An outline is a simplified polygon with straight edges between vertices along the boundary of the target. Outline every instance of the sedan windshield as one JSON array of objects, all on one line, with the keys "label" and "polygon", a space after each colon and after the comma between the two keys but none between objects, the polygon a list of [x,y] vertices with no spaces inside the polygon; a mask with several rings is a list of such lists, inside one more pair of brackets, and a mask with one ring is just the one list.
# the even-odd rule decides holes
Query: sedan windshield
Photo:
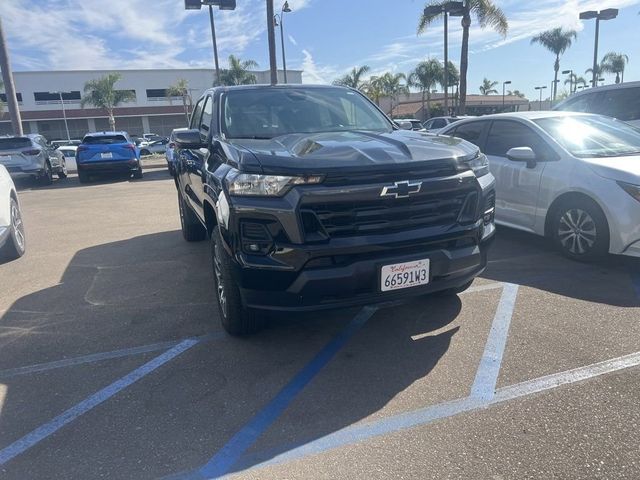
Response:
[{"label": "sedan windshield", "polygon": [[313,133],[356,130],[365,131],[388,132],[392,131],[392,126],[385,116],[360,94],[350,90],[339,88],[267,88],[261,88],[230,91],[224,96],[222,130],[227,138],[236,138],[267,139],[282,135],[296,133]]},{"label": "sedan windshield", "polygon": [[640,155],[640,131],[629,124],[602,116],[594,115],[587,116],[574,116],[541,118],[534,121],[574,156],[584,158],[611,157],[633,155]]}]

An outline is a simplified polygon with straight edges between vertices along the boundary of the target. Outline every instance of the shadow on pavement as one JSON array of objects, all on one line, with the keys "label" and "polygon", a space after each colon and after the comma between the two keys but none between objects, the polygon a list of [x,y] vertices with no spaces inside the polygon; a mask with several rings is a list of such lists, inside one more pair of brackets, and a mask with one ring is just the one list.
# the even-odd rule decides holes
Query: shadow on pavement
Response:
[{"label": "shadow on pavement", "polygon": [[586,301],[625,307],[636,307],[640,305],[640,299],[635,293],[631,275],[640,271],[640,263],[639,259],[622,256],[609,255],[596,262],[590,263],[577,262],[566,258],[556,251],[548,240],[542,237],[512,229],[499,227],[496,239],[489,256],[489,266],[482,276],[495,281],[513,283],[531,287],[559,295]]},{"label": "shadow on pavement", "polygon": [[[98,455],[105,471],[118,478],[145,478],[195,465],[222,445],[257,412],[357,313],[358,309],[274,318],[264,332],[247,339],[224,337],[185,354],[127,391],[126,400],[113,410],[110,401],[100,407],[100,415],[81,417],[55,434],[55,449],[33,448],[6,464],[8,478],[24,478],[27,470],[33,477],[86,478],[91,475],[91,455]],[[203,335],[220,329],[213,292],[207,242],[191,244],[184,242],[179,231],[170,231],[92,247],[76,252],[58,285],[18,298],[0,320],[0,370],[89,354]],[[444,355],[459,327],[445,329],[459,314],[462,304],[456,297],[422,298],[403,305],[381,309],[358,334],[358,342],[352,342],[333,359],[329,385],[321,387],[302,411],[293,409],[286,423],[295,439],[317,438],[360,421],[377,412],[416,381],[427,376]],[[71,371],[67,385],[65,368],[41,376],[0,378],[5,393],[0,416],[0,450],[121,375],[122,361],[112,361]],[[118,456],[111,450],[122,429],[128,430],[127,443],[137,454]],[[174,465],[154,456],[177,451],[186,458]],[[146,458],[149,470],[141,471],[137,458]],[[93,442],[87,443],[82,428],[89,428]]]}]

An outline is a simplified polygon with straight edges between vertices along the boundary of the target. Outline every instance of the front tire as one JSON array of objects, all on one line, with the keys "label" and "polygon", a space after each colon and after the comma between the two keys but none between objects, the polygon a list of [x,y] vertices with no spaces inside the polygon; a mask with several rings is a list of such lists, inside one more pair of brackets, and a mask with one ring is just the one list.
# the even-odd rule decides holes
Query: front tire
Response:
[{"label": "front tire", "polygon": [[148,150],[144,149],[140,151],[140,155],[146,155],[144,156],[151,155],[151,152]]},{"label": "front tire", "polygon": [[48,186],[52,184],[53,180],[53,175],[51,167],[49,161],[46,161],[44,166],[44,170],[42,174],[39,179],[39,181],[40,185],[44,186]]},{"label": "front tire", "polygon": [[133,174],[133,178],[136,179],[142,179],[143,177],[143,173],[141,165]]},{"label": "front tire", "polygon": [[14,198],[10,198],[10,218],[11,222],[10,227],[10,234],[7,241],[0,251],[0,256],[8,260],[14,260],[24,255],[26,247],[26,243],[24,230],[24,226],[21,213],[17,202]]},{"label": "front tire", "polygon": [[609,246],[609,230],[606,217],[598,205],[590,199],[582,198],[576,198],[565,202],[558,206],[553,213],[551,224],[553,240],[555,245],[563,255],[571,259],[579,261],[593,261],[607,253]]},{"label": "front tire", "polygon": [[60,171],[58,174],[58,178],[61,179],[66,179],[68,175],[67,169],[66,162],[64,159],[62,162],[62,166]]},{"label": "front tire", "polygon": [[182,233],[186,241],[190,242],[203,241],[206,237],[206,230],[189,206],[187,206],[180,192],[178,192],[179,209]]},{"label": "front tire", "polygon": [[222,326],[232,336],[245,336],[257,332],[263,325],[263,320],[256,311],[245,306],[238,287],[231,274],[232,260],[223,245],[219,227],[215,226],[211,236],[211,249],[215,292]]}]

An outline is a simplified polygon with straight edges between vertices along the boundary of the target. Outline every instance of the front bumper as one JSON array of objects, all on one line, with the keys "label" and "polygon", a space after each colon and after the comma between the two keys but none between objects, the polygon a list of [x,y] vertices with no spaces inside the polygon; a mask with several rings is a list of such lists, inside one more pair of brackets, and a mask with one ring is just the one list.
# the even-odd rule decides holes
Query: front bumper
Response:
[{"label": "front bumper", "polygon": [[[480,243],[460,248],[446,248],[443,243],[426,243],[389,249],[386,253],[377,253],[373,256],[362,252],[358,255],[362,258],[344,266],[309,268],[293,274],[286,272],[259,272],[236,263],[234,275],[246,305],[251,308],[267,310],[302,311],[345,307],[357,305],[380,303],[418,296],[461,286],[471,281],[486,268],[488,250],[494,238],[493,232]],[[426,285],[388,292],[380,292],[380,270],[383,265],[400,263],[425,258],[430,258],[430,282]],[[277,285],[288,284],[286,288],[278,290]]]}]

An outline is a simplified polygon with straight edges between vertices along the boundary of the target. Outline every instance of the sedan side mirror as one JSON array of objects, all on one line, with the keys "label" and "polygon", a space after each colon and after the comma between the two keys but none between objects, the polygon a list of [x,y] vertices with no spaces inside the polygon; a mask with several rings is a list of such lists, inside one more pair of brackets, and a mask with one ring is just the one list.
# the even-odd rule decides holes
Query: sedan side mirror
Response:
[{"label": "sedan side mirror", "polygon": [[199,130],[195,129],[191,129],[189,130],[180,131],[175,133],[175,142],[178,148],[189,149],[195,149],[202,148],[206,147],[206,143],[203,141]]},{"label": "sedan side mirror", "polygon": [[535,152],[529,147],[514,147],[509,150],[506,155],[509,160],[516,162],[526,162],[528,168],[533,168],[537,165],[536,158],[537,158]]},{"label": "sedan side mirror", "polygon": [[413,125],[411,122],[405,121],[401,121],[403,122],[396,122],[400,129],[407,130],[411,130],[413,129]]}]

